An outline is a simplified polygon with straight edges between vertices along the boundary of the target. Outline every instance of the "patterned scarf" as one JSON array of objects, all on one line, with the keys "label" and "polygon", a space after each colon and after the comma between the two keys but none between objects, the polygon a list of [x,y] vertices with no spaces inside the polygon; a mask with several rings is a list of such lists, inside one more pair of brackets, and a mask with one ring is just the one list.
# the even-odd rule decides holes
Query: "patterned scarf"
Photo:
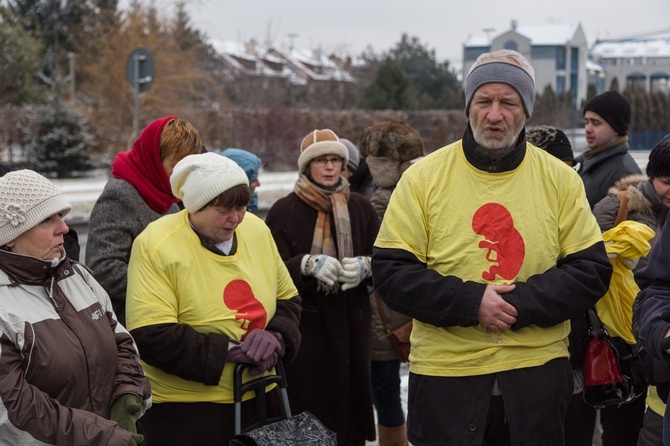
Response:
[{"label": "patterned scarf", "polygon": [[[336,257],[340,260],[353,255],[353,248],[350,218],[347,203],[349,196],[349,183],[345,178],[341,178],[340,185],[333,191],[325,190],[309,180],[305,175],[301,174],[294,187],[294,191],[300,199],[318,212],[310,254],[324,254]],[[337,250],[334,245],[329,215],[332,211],[334,216],[337,244]]]}]

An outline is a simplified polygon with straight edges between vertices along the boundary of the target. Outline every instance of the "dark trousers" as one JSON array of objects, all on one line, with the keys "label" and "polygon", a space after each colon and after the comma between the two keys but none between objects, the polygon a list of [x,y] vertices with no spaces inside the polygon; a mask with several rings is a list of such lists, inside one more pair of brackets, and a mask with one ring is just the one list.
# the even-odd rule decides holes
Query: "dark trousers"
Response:
[{"label": "dark trousers", "polygon": [[[166,403],[154,404],[140,419],[145,437],[145,443],[151,446],[177,446],[190,445],[213,446],[227,445],[234,434],[234,405],[202,402],[194,403]],[[242,403],[242,423],[243,427],[257,420],[256,413],[255,400],[251,399]],[[283,414],[279,390],[275,388],[268,396],[268,413],[272,416],[278,416]]]},{"label": "dark trousers", "polygon": [[[602,446],[633,446],[637,445],[639,434],[642,427],[646,404],[645,403],[646,392],[641,396],[631,402],[618,407],[614,406],[606,408],[600,410],[600,421],[602,428]],[[585,403],[581,394],[573,395],[567,414],[565,428],[566,444],[572,446],[592,446],[597,410]]]},{"label": "dark trousers", "polygon": [[644,416],[643,425],[638,438],[637,446],[659,446],[663,444],[663,417],[655,412],[651,408],[647,408]]},{"label": "dark trousers", "polygon": [[572,372],[567,358],[559,358],[540,366],[506,371],[495,374],[465,377],[439,377],[411,374],[409,384],[408,437],[413,446],[430,446],[438,444],[468,446],[479,446],[483,444],[494,382],[497,376],[509,425],[512,445],[564,446],[564,420],[573,387]]},{"label": "dark trousers", "polygon": [[402,405],[400,391],[400,363],[397,359],[387,361],[371,361],[371,381],[373,402],[377,412],[378,423],[383,426],[388,427],[397,427],[402,425],[405,421]]},{"label": "dark trousers", "polygon": [[566,417],[565,428],[565,433],[566,445],[575,446],[592,446],[596,422],[597,410],[585,403],[581,393],[572,396]]},{"label": "dark trousers", "polygon": [[646,405],[646,389],[641,396],[631,402],[618,407],[609,407],[600,410],[600,420],[603,432],[602,437],[602,442],[603,446],[633,446],[637,445],[639,434],[642,427]]}]

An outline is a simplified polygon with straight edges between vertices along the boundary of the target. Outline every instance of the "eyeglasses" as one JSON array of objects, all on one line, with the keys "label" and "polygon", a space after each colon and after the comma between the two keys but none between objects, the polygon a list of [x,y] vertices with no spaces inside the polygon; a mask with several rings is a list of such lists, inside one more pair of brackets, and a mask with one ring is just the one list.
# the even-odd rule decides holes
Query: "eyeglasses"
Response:
[{"label": "eyeglasses", "polygon": [[331,163],[333,167],[337,167],[342,166],[343,162],[342,158],[336,157],[330,158],[324,157],[321,157],[313,159],[313,162],[322,167],[324,167],[329,163]]}]

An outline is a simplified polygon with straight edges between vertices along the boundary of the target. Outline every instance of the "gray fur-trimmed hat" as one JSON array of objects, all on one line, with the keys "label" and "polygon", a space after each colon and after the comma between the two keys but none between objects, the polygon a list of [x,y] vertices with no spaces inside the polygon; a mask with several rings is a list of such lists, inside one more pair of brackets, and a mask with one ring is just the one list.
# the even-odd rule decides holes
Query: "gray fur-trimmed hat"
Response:
[{"label": "gray fur-trimmed hat", "polygon": [[373,125],[365,129],[361,138],[360,147],[361,154],[365,157],[370,156],[385,157],[399,161],[408,161],[426,154],[423,141],[421,137],[411,125],[398,121],[385,121]]},{"label": "gray fur-trimmed hat", "polygon": [[60,213],[64,216],[71,210],[71,206],[51,181],[34,171],[25,169],[9,172],[0,179],[0,247],[5,245],[53,215]]},{"label": "gray fur-trimmed hat", "polygon": [[347,165],[349,158],[347,147],[341,142],[339,137],[331,129],[318,129],[312,131],[303,138],[300,148],[301,152],[298,161],[298,165],[300,173],[307,173],[306,169],[312,159],[330,154],[338,156],[343,159],[343,165]]},{"label": "gray fur-trimmed hat", "polygon": [[413,127],[403,122],[397,121],[385,121],[370,126],[363,131],[360,144],[361,153],[365,158],[375,183],[381,187],[391,187],[397,184],[403,172],[417,159],[425,155],[424,143],[421,137]]}]

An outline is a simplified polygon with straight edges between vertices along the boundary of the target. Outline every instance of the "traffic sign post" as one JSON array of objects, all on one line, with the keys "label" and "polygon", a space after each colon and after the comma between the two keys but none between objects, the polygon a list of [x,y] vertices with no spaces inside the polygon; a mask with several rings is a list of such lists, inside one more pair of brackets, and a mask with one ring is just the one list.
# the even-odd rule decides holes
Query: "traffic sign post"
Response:
[{"label": "traffic sign post", "polygon": [[133,50],[127,59],[126,68],[126,76],[131,88],[135,93],[135,106],[134,129],[134,135],[139,136],[139,94],[148,91],[153,82],[154,76],[154,67],[153,60],[149,51],[144,48],[138,47]]}]

